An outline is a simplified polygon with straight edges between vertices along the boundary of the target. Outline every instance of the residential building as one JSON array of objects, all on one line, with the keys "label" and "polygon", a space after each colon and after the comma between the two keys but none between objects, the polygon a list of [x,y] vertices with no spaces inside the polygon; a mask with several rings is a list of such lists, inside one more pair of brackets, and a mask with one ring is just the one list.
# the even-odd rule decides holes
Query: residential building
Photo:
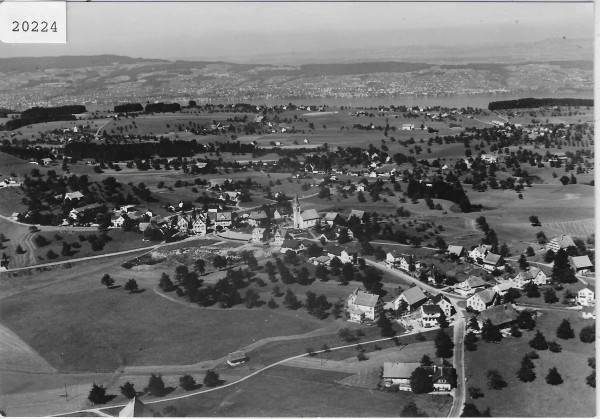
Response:
[{"label": "residential building", "polygon": [[337,225],[342,219],[340,215],[336,212],[327,212],[323,217],[323,222],[331,226]]},{"label": "residential building", "polygon": [[575,244],[572,239],[570,235],[562,235],[553,238],[546,244],[546,249],[556,252],[560,249],[566,249],[571,246],[575,247]]},{"label": "residential building", "polygon": [[265,237],[266,229],[264,228],[257,227],[252,230],[252,242],[259,243],[265,241]]},{"label": "residential building", "polygon": [[476,247],[469,252],[469,257],[476,261],[479,259],[483,260],[488,252],[491,250],[492,246],[490,245],[481,245]]},{"label": "residential building", "polygon": [[580,289],[577,293],[576,301],[578,305],[585,306],[595,306],[595,286],[590,285],[586,285],[584,288]]},{"label": "residential building", "polygon": [[584,306],[581,311],[581,317],[585,319],[591,319],[595,320],[596,319],[595,308],[594,306]]},{"label": "residential building", "polygon": [[400,306],[400,301],[405,301],[408,305],[408,310],[410,311],[414,310],[427,301],[427,297],[422,290],[417,286],[416,286],[404,291],[400,296],[395,299],[393,304],[394,310],[398,310]]},{"label": "residential building", "polygon": [[423,368],[431,378],[433,383],[434,391],[449,391],[455,386],[456,378],[456,372],[453,367],[437,366],[438,365],[428,366],[423,366],[419,363],[385,362],[383,368],[383,372],[382,376],[384,387],[390,387],[397,384],[399,390],[407,391],[411,391],[410,378],[413,372],[418,368]]},{"label": "residential building", "polygon": [[513,278],[510,281],[514,284],[515,288],[523,289],[524,286],[529,283],[533,283],[537,285],[545,285],[548,281],[546,274],[540,269],[531,265],[526,271],[521,271]]},{"label": "residential building", "polygon": [[490,289],[486,289],[478,292],[467,299],[467,306],[475,310],[480,312],[494,305],[497,300],[497,294],[494,290]]},{"label": "residential building", "polygon": [[465,248],[462,246],[453,245],[449,245],[446,251],[448,255],[452,256],[453,255],[459,258],[465,256],[466,252]]},{"label": "residential building", "polygon": [[347,303],[349,316],[351,321],[358,321],[369,320],[373,321],[377,320],[382,313],[383,307],[383,303],[379,295],[360,290],[357,288],[349,297]]},{"label": "residential building", "polygon": [[485,288],[486,284],[487,284],[481,277],[477,276],[469,276],[466,280],[456,285],[458,289],[463,291],[467,293],[475,292]]},{"label": "residential building", "polygon": [[483,268],[489,271],[493,271],[497,269],[502,271],[504,268],[505,262],[502,256],[491,252],[488,252],[483,260]]},{"label": "residential building", "polygon": [[420,307],[421,314],[420,312],[421,323],[424,328],[428,328],[438,326],[441,316],[443,312],[439,306],[434,304],[425,304]]},{"label": "residential building", "polygon": [[493,325],[503,328],[507,327],[517,320],[518,316],[518,312],[517,312],[512,304],[504,304],[500,305],[497,305],[481,311],[476,317],[476,319],[481,329],[486,321],[489,320],[491,321]]},{"label": "residential building", "polygon": [[440,293],[431,298],[430,302],[439,306],[442,311],[448,319],[455,313],[455,308],[447,297]]},{"label": "residential building", "polygon": [[118,416],[121,417],[153,417],[157,414],[153,410],[147,407],[139,398],[135,397],[126,404],[124,408],[120,410]]},{"label": "residential building", "polygon": [[244,351],[240,350],[241,351],[236,351],[228,354],[227,359],[227,363],[231,366],[233,367],[244,363],[248,360],[248,358]]},{"label": "residential building", "polygon": [[582,256],[574,256],[569,258],[571,265],[575,271],[575,272],[580,273],[587,273],[588,271],[593,270],[594,266],[587,255]]}]

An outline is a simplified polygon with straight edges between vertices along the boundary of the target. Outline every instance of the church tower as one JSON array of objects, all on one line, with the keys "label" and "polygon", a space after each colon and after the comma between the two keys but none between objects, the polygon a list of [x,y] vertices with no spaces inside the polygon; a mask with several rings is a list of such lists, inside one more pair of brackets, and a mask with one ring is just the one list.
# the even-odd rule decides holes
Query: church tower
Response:
[{"label": "church tower", "polygon": [[297,193],[293,204],[293,220],[294,228],[298,229],[300,228],[301,220],[301,209]]}]

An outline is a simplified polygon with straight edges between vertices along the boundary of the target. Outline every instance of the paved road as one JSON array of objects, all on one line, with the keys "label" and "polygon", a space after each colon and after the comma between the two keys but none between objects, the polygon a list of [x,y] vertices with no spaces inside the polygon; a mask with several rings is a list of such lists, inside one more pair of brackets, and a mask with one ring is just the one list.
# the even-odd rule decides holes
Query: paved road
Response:
[{"label": "paved road", "polygon": [[453,391],[453,403],[450,411],[447,417],[460,417],[465,402],[466,394],[465,388],[466,386],[465,382],[464,347],[465,325],[465,320],[464,313],[457,304],[457,299],[450,299],[457,313],[453,329],[454,333],[453,339],[455,344],[453,359],[453,364],[456,371],[457,377],[456,387]]}]

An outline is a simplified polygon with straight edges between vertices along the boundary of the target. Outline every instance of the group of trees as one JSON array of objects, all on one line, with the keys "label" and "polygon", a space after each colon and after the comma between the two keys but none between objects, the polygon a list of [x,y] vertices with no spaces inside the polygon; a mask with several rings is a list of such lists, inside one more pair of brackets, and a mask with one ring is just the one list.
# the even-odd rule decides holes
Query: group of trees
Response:
[{"label": "group of trees", "polygon": [[[135,388],[134,384],[128,381],[119,387],[121,394],[128,399],[132,399],[142,394],[148,394],[157,397],[162,397],[169,392],[172,388],[167,387],[161,375],[151,374],[147,384],[142,393],[138,392]],[[104,386],[94,383],[89,393],[88,398],[93,404],[102,404],[115,397],[107,395],[107,390]],[[185,374],[179,378],[179,387],[186,391],[196,390],[200,385],[190,374]],[[213,387],[221,385],[223,382],[219,377],[218,373],[213,370],[207,370],[203,382],[206,387]]]}]

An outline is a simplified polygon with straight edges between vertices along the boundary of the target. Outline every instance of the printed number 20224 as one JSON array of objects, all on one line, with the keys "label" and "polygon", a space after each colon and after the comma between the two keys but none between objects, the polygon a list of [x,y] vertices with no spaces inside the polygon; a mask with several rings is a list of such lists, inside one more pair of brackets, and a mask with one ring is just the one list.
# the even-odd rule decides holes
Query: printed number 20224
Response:
[{"label": "printed number 20224", "polygon": [[12,29],[13,32],[47,32],[51,31],[53,32],[57,32],[57,25],[55,21],[51,23],[44,21],[39,22],[35,21],[13,21],[12,24],[14,25]]}]

